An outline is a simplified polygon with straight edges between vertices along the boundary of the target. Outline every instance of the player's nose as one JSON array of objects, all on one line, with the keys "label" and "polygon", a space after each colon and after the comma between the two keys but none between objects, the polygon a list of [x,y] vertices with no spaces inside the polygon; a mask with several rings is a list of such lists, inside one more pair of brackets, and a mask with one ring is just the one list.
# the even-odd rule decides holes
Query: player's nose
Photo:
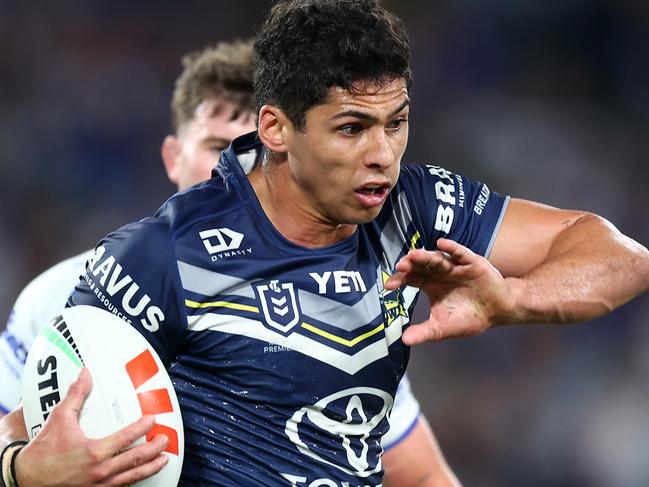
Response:
[{"label": "player's nose", "polygon": [[365,162],[368,167],[383,169],[389,168],[395,161],[395,154],[390,140],[387,134],[382,130],[372,130],[370,136],[368,143],[368,149],[366,155]]}]

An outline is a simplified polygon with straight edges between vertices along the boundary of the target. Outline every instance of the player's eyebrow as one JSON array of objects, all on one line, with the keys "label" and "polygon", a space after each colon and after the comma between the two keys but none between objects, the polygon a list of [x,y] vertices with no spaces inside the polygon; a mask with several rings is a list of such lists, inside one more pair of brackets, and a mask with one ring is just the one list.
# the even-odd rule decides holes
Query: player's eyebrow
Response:
[{"label": "player's eyebrow", "polygon": [[[331,118],[332,121],[342,118],[347,117],[352,117],[364,120],[368,120],[374,122],[378,121],[377,117],[368,113],[356,110],[348,110],[338,113]],[[410,100],[407,98],[404,102],[389,115],[389,117],[395,116],[410,104]]]}]

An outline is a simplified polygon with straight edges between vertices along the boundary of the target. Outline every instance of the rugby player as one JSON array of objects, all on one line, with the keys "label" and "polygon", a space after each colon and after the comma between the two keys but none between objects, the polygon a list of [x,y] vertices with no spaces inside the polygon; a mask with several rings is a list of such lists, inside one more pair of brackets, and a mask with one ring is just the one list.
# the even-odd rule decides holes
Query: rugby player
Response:
[{"label": "rugby player", "polygon": [[[421,341],[475,335],[495,325],[536,322],[577,322],[601,316],[647,290],[649,279],[649,251],[598,216],[586,212],[562,210],[499,194],[463,176],[428,164],[399,165],[407,143],[411,77],[408,40],[401,22],[374,0],[278,0],[255,39],[255,89],[258,131],[238,137],[223,154],[213,178],[169,199],[154,216],[124,227],[101,240],[68,304],[104,307],[91,290],[118,270],[132,279],[162,314],[133,316],[133,326],[146,336],[169,367],[183,411],[187,447],[181,485],[249,486],[378,486],[382,484],[381,439],[389,427],[387,418],[412,345]],[[25,446],[16,446],[7,454],[21,487],[52,485],[125,485],[151,475],[164,466],[165,437],[125,449],[153,426],[147,417],[102,440],[87,440],[79,430],[76,416],[92,381],[84,370],[68,395],[50,415],[40,434]],[[27,437],[18,410],[4,418],[2,443]],[[424,323],[410,324],[409,317],[419,290],[430,299],[430,316]],[[129,316],[120,294],[109,305]],[[282,346],[276,353],[264,353],[268,341]]]},{"label": "rugby player", "polygon": [[[235,42],[219,44],[185,56],[183,60],[184,70],[176,83],[171,106],[174,135],[168,135],[163,141],[161,153],[168,177],[181,191],[208,178],[221,152],[238,136],[254,130],[252,71],[252,42]],[[41,326],[58,313],[84,272],[86,263],[94,251],[90,250],[55,265],[34,279],[24,290],[16,301],[5,330],[0,339],[0,417],[15,407],[20,400],[20,376],[28,350]],[[384,485],[400,486],[415,485],[424,487],[459,485],[448,466],[410,388],[406,375],[399,384],[391,417],[391,427],[383,439],[385,451],[383,462],[387,480]]]}]

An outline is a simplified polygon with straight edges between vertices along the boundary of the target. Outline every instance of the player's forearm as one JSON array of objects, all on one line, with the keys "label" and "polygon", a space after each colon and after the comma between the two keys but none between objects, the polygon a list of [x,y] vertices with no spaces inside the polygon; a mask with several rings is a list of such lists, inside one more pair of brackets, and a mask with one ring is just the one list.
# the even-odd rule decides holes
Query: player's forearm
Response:
[{"label": "player's forearm", "polygon": [[588,213],[561,232],[542,263],[521,277],[507,279],[513,291],[514,299],[514,309],[498,321],[505,322],[549,322],[566,323],[589,320],[605,314],[643,293],[649,288],[649,251],[643,246],[622,234],[606,220]]},{"label": "player's forearm", "polygon": [[19,407],[0,419],[0,486],[4,487],[7,486],[18,485],[15,470],[16,459],[28,439],[23,420],[22,409]]},{"label": "player's forearm", "polygon": [[28,441],[28,435],[23,420],[22,407],[18,407],[0,419],[0,451],[4,449],[9,444],[15,441],[21,440]]}]

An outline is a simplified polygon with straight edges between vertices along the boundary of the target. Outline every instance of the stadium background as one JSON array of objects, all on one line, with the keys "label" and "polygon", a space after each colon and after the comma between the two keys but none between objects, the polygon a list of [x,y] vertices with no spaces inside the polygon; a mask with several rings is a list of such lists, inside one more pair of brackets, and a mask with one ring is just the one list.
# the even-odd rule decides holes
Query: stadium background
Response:
[{"label": "stadium background", "polygon": [[[493,190],[564,207],[588,209],[604,215],[640,242],[649,243],[649,62],[649,3],[642,0],[564,0],[560,2],[489,0],[471,0],[387,2],[403,18],[410,32],[415,76],[410,145],[404,160],[436,163],[487,182]],[[19,290],[38,273],[58,261],[90,247],[109,230],[153,212],[174,189],[165,178],[159,155],[160,142],[169,129],[169,101],[181,54],[217,40],[250,35],[263,17],[270,1],[85,1],[48,2],[3,0],[0,6],[0,319],[3,323]],[[473,339],[426,345],[414,350],[410,374],[415,390],[453,468],[467,486],[649,486],[649,295],[645,297],[588,326],[503,328]]]}]

